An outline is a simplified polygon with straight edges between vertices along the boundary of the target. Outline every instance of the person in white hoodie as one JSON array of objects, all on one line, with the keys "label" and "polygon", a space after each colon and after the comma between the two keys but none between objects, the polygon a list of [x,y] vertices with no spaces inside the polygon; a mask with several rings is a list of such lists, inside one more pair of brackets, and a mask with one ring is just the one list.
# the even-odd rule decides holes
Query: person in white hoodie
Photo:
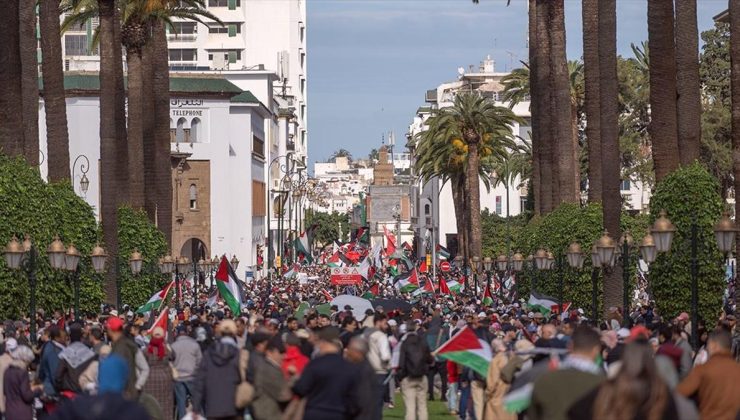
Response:
[{"label": "person in white hoodie", "polygon": [[3,390],[3,384],[4,374],[7,369],[12,363],[13,359],[10,353],[18,348],[18,344],[15,338],[10,338],[5,341],[5,351],[0,357],[0,418],[2,418],[5,412],[5,398]]},{"label": "person in white hoodie", "polygon": [[367,327],[363,333],[369,345],[369,351],[367,357],[368,361],[375,371],[378,383],[380,397],[378,403],[378,410],[374,411],[379,415],[378,419],[382,418],[382,410],[383,404],[388,394],[388,384],[387,380],[389,373],[391,358],[391,353],[390,344],[386,332],[388,320],[387,316],[383,313],[375,313],[373,320],[373,327]]}]

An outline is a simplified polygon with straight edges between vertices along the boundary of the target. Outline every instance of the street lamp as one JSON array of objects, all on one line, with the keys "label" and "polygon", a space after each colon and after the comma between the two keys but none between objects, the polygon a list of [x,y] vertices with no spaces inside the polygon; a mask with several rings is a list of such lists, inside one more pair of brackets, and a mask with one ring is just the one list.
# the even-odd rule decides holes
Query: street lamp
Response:
[{"label": "street lamp", "polygon": [[656,248],[658,252],[666,252],[670,250],[673,237],[677,230],[676,228],[667,217],[665,210],[661,210],[660,213],[659,218],[655,221],[651,231],[655,240]]},{"label": "street lamp", "polygon": [[513,255],[512,260],[512,265],[513,271],[518,272],[519,272],[523,269],[523,265],[525,260],[522,254],[518,252]]},{"label": "street lamp", "polygon": [[73,244],[70,244],[66,251],[64,264],[69,273],[72,275],[72,280],[74,295],[74,312],[76,320],[80,320],[79,309],[79,291],[80,287],[79,282],[79,276],[78,267],[81,256],[79,252]]},{"label": "street lamp", "polygon": [[92,264],[94,269],[96,273],[101,274],[105,272],[106,264],[108,256],[103,248],[97,245],[93,249],[91,256]]},{"label": "street lamp", "polygon": [[486,272],[490,272],[492,267],[493,262],[492,258],[491,258],[487,256],[483,259],[483,263],[484,269]]},{"label": "street lamp", "polygon": [[176,271],[175,275],[176,287],[176,308],[179,312],[180,306],[180,299],[181,293],[180,280],[181,275],[184,279],[188,272],[190,267],[190,262],[188,258],[184,256],[181,256],[176,259]]},{"label": "street lamp", "polygon": [[65,265],[65,258],[66,250],[62,242],[57,235],[47,249],[47,253],[50,265],[54,269],[63,269]]},{"label": "street lamp", "polygon": [[502,254],[497,257],[496,262],[496,266],[497,270],[501,272],[505,272],[507,270],[509,263],[508,257],[507,256]]},{"label": "street lamp", "polygon": [[621,255],[623,266],[622,274],[623,278],[623,311],[625,315],[625,319],[629,319],[630,308],[629,307],[629,297],[628,293],[629,279],[630,255],[630,250],[633,244],[633,239],[629,231],[625,231],[620,239],[620,242],[622,246]]},{"label": "street lamp", "polygon": [[477,297],[479,289],[478,278],[478,273],[480,269],[481,265],[481,260],[479,256],[473,256],[471,259],[471,266],[473,270],[474,280],[475,294]]},{"label": "street lamp", "polygon": [[608,231],[605,230],[603,235],[599,238],[596,244],[596,248],[599,255],[599,260],[602,266],[614,266],[615,261],[614,256],[617,248],[613,239],[609,235]]},{"label": "street lamp", "polygon": [[143,258],[141,253],[135,248],[129,259],[129,264],[131,271],[134,276],[140,274],[143,264]]},{"label": "street lamp", "polygon": [[646,264],[650,264],[654,262],[657,255],[657,251],[653,235],[649,233],[643,237],[640,246],[640,251],[642,258]]},{"label": "street lamp", "polygon": [[738,230],[737,228],[726,212],[715,226],[714,231],[717,244],[720,251],[725,255],[729,254],[732,250]]}]

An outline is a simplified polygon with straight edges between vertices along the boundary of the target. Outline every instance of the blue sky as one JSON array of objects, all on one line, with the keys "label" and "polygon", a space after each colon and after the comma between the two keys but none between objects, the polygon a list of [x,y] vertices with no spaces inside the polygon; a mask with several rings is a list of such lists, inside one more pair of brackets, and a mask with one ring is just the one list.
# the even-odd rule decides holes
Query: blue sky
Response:
[{"label": "blue sky", "polygon": [[[478,64],[488,53],[495,59],[497,72],[509,70],[527,58],[527,0],[513,0],[508,8],[505,0],[481,0],[481,4],[474,5],[471,0],[307,0],[308,28],[309,162],[325,160],[335,149],[346,148],[356,157],[364,157],[373,147],[379,147],[383,134],[393,130],[398,140],[405,141],[404,136],[417,108],[424,105],[424,93],[442,83],[456,79],[458,67]],[[647,40],[647,0],[618,0],[618,50],[620,54],[631,55],[630,44]],[[566,35],[569,60],[582,56],[581,0],[566,0]],[[698,19],[700,32],[713,26],[712,17],[727,7],[727,0],[698,0]]]}]

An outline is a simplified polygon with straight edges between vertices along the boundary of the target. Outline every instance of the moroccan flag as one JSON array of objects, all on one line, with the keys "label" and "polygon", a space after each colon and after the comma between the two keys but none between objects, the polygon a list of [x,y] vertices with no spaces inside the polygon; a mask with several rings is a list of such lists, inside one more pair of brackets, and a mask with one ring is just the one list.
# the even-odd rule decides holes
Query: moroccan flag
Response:
[{"label": "moroccan flag", "polygon": [[489,365],[492,358],[492,352],[489,344],[483,340],[479,339],[471,329],[466,326],[437,349],[433,354],[438,357],[449,360],[470,368],[476,372],[483,376],[487,375]]},{"label": "moroccan flag", "polygon": [[535,292],[531,292],[528,304],[530,310],[535,311],[542,313],[545,317],[549,316],[552,310],[552,307],[558,305],[557,299],[550,297]]},{"label": "moroccan flag", "polygon": [[388,232],[387,228],[385,226],[383,227],[386,240],[386,255],[390,257],[390,256],[394,254],[396,249],[395,240],[395,238],[393,234]]},{"label": "moroccan flag", "polygon": [[225,256],[223,255],[217,272],[215,276],[217,288],[221,297],[235,316],[241,314],[242,298],[241,288],[232,267]]},{"label": "moroccan flag", "polygon": [[309,242],[309,233],[313,230],[313,226],[302,233],[299,238],[295,239],[294,243],[297,255],[303,255],[304,259],[308,264],[312,264],[314,260],[309,249],[310,249]]},{"label": "moroccan flag", "polygon": [[439,259],[449,260],[451,255],[449,251],[444,247],[438,244],[436,246],[436,253],[437,251]]},{"label": "moroccan flag", "polygon": [[490,285],[486,284],[484,288],[484,290],[482,302],[483,305],[490,306],[493,304],[492,293],[491,295]]},{"label": "moroccan flag", "polygon": [[402,293],[406,293],[411,292],[419,288],[419,281],[416,269],[412,269],[411,271],[405,273],[394,278],[394,284],[397,289]]},{"label": "moroccan flag", "polygon": [[328,302],[331,302],[333,299],[332,295],[326,291],[326,290],[322,288],[321,291],[324,296]]},{"label": "moroccan flag", "polygon": [[160,308],[166,299],[171,289],[174,285],[174,281],[172,281],[163,289],[154,294],[147,302],[136,310],[137,313],[147,313],[154,309],[160,309]]},{"label": "moroccan flag", "polygon": [[379,294],[379,285],[375,282],[361,297],[365,299],[372,299],[376,298]]},{"label": "moroccan flag", "polygon": [[161,327],[165,333],[165,341],[166,341],[168,330],[168,323],[169,319],[168,317],[169,311],[167,307],[164,307],[154,322],[149,330],[144,334],[150,337],[153,333],[155,328]]}]

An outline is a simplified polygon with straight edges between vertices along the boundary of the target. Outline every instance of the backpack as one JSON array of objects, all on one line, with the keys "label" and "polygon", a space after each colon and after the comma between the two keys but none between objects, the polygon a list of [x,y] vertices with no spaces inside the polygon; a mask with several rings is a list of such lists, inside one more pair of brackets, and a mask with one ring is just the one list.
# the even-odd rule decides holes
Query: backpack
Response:
[{"label": "backpack", "polygon": [[429,365],[431,357],[428,348],[424,342],[416,335],[410,336],[404,341],[402,350],[404,353],[404,363],[401,367],[403,372],[403,376],[411,378],[419,378],[424,377],[428,373]]}]

